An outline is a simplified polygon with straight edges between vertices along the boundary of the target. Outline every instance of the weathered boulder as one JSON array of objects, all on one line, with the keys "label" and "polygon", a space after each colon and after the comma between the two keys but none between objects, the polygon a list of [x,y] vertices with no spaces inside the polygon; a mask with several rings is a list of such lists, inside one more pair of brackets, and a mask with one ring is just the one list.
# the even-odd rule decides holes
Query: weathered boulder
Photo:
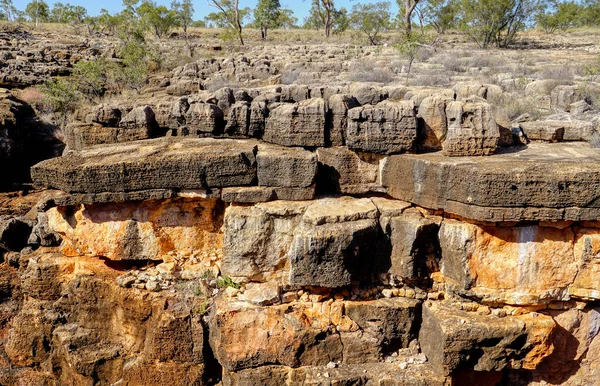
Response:
[{"label": "weathered boulder", "polygon": [[551,317],[540,314],[501,318],[491,315],[481,315],[474,312],[460,311],[437,302],[426,302],[423,306],[422,324],[419,335],[419,339],[423,352],[436,370],[446,375],[462,369],[472,369],[478,371],[498,371],[506,368],[519,369],[533,369],[553,352],[551,334],[555,327],[555,323]]},{"label": "weathered boulder", "polygon": [[494,153],[498,144],[500,133],[493,116],[491,106],[483,102],[461,102],[455,101],[448,103],[446,108],[447,130],[442,146],[444,154],[448,156],[471,156],[490,155]]},{"label": "weathered boulder", "polygon": [[104,104],[102,104],[92,108],[91,112],[86,116],[86,121],[91,122],[102,124],[103,126],[116,127],[119,125],[121,119],[122,113],[117,107],[112,106]]},{"label": "weathered boulder", "polygon": [[236,102],[231,108],[227,117],[227,122],[224,129],[225,134],[229,136],[236,137],[244,137],[248,136],[248,130],[250,123],[250,114],[251,116],[250,104],[247,102]]},{"label": "weathered boulder", "polygon": [[215,104],[198,101],[194,103],[190,103],[190,108],[185,112],[186,125],[191,134],[199,136],[210,134],[218,134],[222,133],[224,126],[224,112]]},{"label": "weathered boulder", "polygon": [[247,302],[231,301],[222,298],[217,300],[209,321],[210,343],[215,355],[226,371],[230,372],[276,364],[296,368],[302,366],[324,366],[330,363],[359,364],[379,362],[383,356],[408,345],[416,335],[421,302],[402,298],[355,302],[347,301],[329,301],[318,303],[295,302],[287,304],[268,306],[257,306]]},{"label": "weathered boulder", "polygon": [[569,300],[569,287],[573,284],[578,273],[580,263],[574,253],[575,235],[570,227],[562,229],[550,227],[532,226],[504,227],[480,226],[459,221],[446,219],[442,223],[439,234],[439,238],[442,254],[440,265],[441,272],[445,275],[450,290],[460,293],[469,293],[487,302],[495,302],[519,305],[527,305]]},{"label": "weathered boulder", "polygon": [[348,110],[360,106],[359,102],[352,96],[345,94],[334,94],[328,100],[329,110],[331,114],[331,126],[329,130],[329,143],[333,146],[345,146],[346,130],[348,123]]},{"label": "weathered boulder", "polygon": [[257,167],[258,185],[262,186],[281,187],[307,187],[313,184],[317,170],[317,155],[303,149],[281,147],[270,145],[259,145],[259,149],[256,157]]},{"label": "weathered boulder", "polygon": [[369,157],[360,158],[358,154],[344,147],[335,147],[331,148],[321,148],[317,149],[317,156],[319,164],[318,177],[318,182],[320,191],[325,192],[331,192],[347,194],[362,194],[372,192],[382,192],[383,188],[380,182],[380,164],[386,159],[381,156],[376,155]]},{"label": "weathered boulder", "polygon": [[306,209],[307,203],[295,203],[276,201],[271,203],[261,204],[249,207],[243,206],[229,206],[225,212],[223,228],[223,259],[221,263],[221,269],[223,273],[234,278],[245,278],[255,281],[274,280],[283,284],[288,282],[289,270],[287,260],[287,254],[293,239],[293,232],[300,222],[300,217]]},{"label": "weathered boulder", "polygon": [[360,105],[367,105],[365,104],[375,105],[387,99],[389,95],[387,91],[379,86],[370,84],[362,83],[354,83],[350,85],[348,93],[357,100]]},{"label": "weathered boulder", "polygon": [[368,105],[348,110],[348,124],[346,136],[346,143],[349,148],[354,150],[386,154],[403,153],[412,149],[417,136],[417,123],[414,110],[414,103],[406,101],[385,101],[375,105]]},{"label": "weathered boulder", "polygon": [[536,140],[552,142],[569,141],[589,141],[594,133],[594,127],[593,123],[587,121],[573,120],[565,121],[547,120],[542,121],[522,122],[519,125],[529,140]]},{"label": "weathered boulder", "polygon": [[388,238],[391,247],[390,256],[390,265],[389,273],[406,279],[427,278],[437,264],[439,249],[437,235],[441,218],[433,216],[425,216],[417,210],[408,210],[399,215],[381,218],[382,227]]},{"label": "weathered boulder", "polygon": [[153,189],[194,189],[212,187],[241,186],[252,184],[256,177],[256,165],[255,156],[257,147],[255,142],[251,141],[217,140],[209,138],[199,139],[188,138],[184,139],[163,138],[159,139],[112,145],[102,145],[93,147],[76,154],[71,154],[42,162],[32,168],[32,177],[37,184],[70,192],[103,193]]},{"label": "weathered boulder", "polygon": [[314,147],[318,147],[325,146],[325,134],[326,118],[325,103],[322,98],[314,98],[297,103],[289,104],[282,104],[270,110],[269,115],[266,121],[263,138],[267,142],[274,143],[285,146]]},{"label": "weathered boulder", "polygon": [[448,123],[446,113],[446,107],[452,100],[451,98],[436,95],[425,98],[419,105],[417,117],[419,122],[418,146],[426,151],[437,150],[442,150],[444,142],[446,138],[448,127]]},{"label": "weathered boulder", "polygon": [[141,106],[133,109],[129,113],[122,117],[119,123],[119,129],[117,133],[117,142],[123,142],[153,138],[157,133],[158,125],[155,119],[155,114],[150,106]]}]

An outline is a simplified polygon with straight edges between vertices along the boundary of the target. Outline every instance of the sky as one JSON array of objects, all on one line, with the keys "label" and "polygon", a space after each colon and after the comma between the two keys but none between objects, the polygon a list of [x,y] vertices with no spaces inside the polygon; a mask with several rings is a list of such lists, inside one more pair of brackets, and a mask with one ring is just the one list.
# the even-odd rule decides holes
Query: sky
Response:
[{"label": "sky", "polygon": [[[99,1],[79,0],[45,0],[51,8],[55,2],[68,3],[74,5],[80,5],[85,7],[90,15],[97,15],[102,8],[106,9],[111,13],[118,13],[122,8],[122,0],[103,0]],[[293,10],[301,25],[304,18],[308,16],[308,11],[311,5],[311,0],[280,0],[282,6]],[[207,5],[207,0],[193,0],[195,11],[195,20],[201,20],[208,14],[215,11],[216,9]],[[335,4],[338,9],[344,7],[350,10],[353,4],[358,2],[365,3],[372,3],[378,0],[335,0]],[[17,9],[24,10],[26,6],[31,0],[13,0],[13,4]],[[240,0],[240,8],[247,7],[254,8],[258,0]],[[392,7],[392,14],[394,14],[399,10],[396,1],[390,0]],[[172,0],[155,0],[157,4],[169,6]]]}]

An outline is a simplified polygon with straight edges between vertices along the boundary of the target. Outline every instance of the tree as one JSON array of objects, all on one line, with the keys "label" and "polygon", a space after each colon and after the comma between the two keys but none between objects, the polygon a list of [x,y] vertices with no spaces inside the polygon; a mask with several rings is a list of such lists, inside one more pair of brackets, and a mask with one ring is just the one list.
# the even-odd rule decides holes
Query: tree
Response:
[{"label": "tree", "polygon": [[42,0],[34,0],[27,5],[25,11],[26,16],[28,17],[30,21],[35,22],[35,26],[38,27],[40,22],[44,22],[48,20],[49,16],[49,8],[47,4]]},{"label": "tree", "polygon": [[266,39],[268,29],[276,28],[280,26],[281,12],[281,5],[279,0],[259,0],[257,5],[254,11],[254,17],[256,26],[260,29],[261,35],[261,39]]},{"label": "tree", "polygon": [[294,16],[294,14],[292,10],[287,8],[281,8],[279,14],[279,19],[278,24],[280,28],[290,29],[295,28],[297,28],[298,19]]},{"label": "tree", "polygon": [[390,2],[376,2],[378,3],[362,4],[355,4],[350,15],[350,23],[352,27],[365,33],[372,45],[376,45],[378,42],[378,34],[389,27],[390,23]]},{"label": "tree", "polygon": [[185,34],[187,32],[188,27],[192,25],[193,21],[194,8],[190,0],[184,0],[181,2],[175,0],[171,4],[172,9],[174,10],[176,14],[178,19],[178,23],[182,28]]},{"label": "tree", "polygon": [[136,10],[140,17],[142,24],[144,27],[153,31],[157,38],[160,38],[167,35],[173,27],[177,26],[178,20],[175,10],[171,10],[164,6],[157,6],[154,2],[148,1],[144,1]]},{"label": "tree", "polygon": [[17,17],[17,10],[14,6],[12,0],[0,0],[0,13],[4,14],[4,19],[10,21],[15,21]]},{"label": "tree", "polygon": [[427,0],[397,0],[398,5],[404,13],[404,26],[406,38],[410,36],[412,29],[412,15],[419,2]]},{"label": "tree", "polygon": [[554,0],[550,0],[535,16],[535,20],[538,26],[543,28],[546,33],[552,33],[557,30],[564,31],[577,26],[580,22],[580,16],[583,10],[579,4],[573,1],[565,1],[561,2]]},{"label": "tree", "polygon": [[517,32],[525,28],[528,23],[532,20],[536,10],[539,5],[538,0],[462,0],[461,22],[462,27],[473,40],[482,48],[486,48],[490,45],[495,45],[499,47],[505,47],[514,41]]},{"label": "tree", "polygon": [[419,12],[419,17],[422,23],[431,25],[436,29],[437,33],[442,34],[447,30],[456,26],[457,22],[458,14],[460,10],[460,4],[459,0],[428,0],[425,2],[421,2],[414,12]]},{"label": "tree", "polygon": [[305,22],[305,26],[313,26],[319,29],[324,27],[325,36],[328,37],[330,36],[334,26],[335,10],[334,0],[312,0],[312,6],[309,12],[309,18]]},{"label": "tree", "polygon": [[241,45],[244,45],[244,42],[242,34],[242,23],[241,25],[242,18],[239,7],[239,0],[207,0],[209,6],[217,8],[222,15],[226,20],[229,27],[236,31]]}]

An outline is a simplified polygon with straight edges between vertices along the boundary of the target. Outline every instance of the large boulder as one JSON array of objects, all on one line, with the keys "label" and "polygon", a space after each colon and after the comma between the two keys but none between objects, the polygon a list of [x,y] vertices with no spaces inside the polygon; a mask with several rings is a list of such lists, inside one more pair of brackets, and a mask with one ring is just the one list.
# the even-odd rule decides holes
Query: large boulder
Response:
[{"label": "large boulder", "polygon": [[458,310],[437,302],[426,302],[423,306],[422,324],[419,334],[419,340],[422,350],[437,371],[447,375],[464,369],[479,371],[499,371],[506,368],[521,369],[533,369],[554,351],[550,337],[555,325],[551,317],[539,314],[500,318],[493,315],[481,315],[477,313]]},{"label": "large boulder", "polygon": [[448,156],[473,156],[490,155],[495,152],[500,136],[499,128],[494,119],[491,106],[484,102],[463,102],[455,101],[447,104],[446,110],[447,126],[447,132],[442,145],[443,153]]}]

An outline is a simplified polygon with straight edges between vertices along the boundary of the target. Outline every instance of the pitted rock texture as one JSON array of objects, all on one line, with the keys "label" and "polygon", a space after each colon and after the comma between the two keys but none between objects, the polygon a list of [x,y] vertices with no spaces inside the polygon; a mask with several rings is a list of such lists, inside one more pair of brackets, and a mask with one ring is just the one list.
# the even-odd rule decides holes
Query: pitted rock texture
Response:
[{"label": "pitted rock texture", "polygon": [[69,154],[64,157],[47,160],[35,166],[32,170],[32,178],[38,183],[69,192],[80,192],[91,193],[173,188],[184,189],[199,189],[211,187],[236,186],[251,185],[256,177],[256,157],[257,145],[251,141],[239,141],[189,138],[182,140],[160,139],[128,143],[117,146],[98,146],[82,152]]},{"label": "pitted rock texture", "polygon": [[583,221],[598,219],[597,199],[600,195],[600,175],[597,168],[599,154],[596,150],[583,144],[569,145],[531,144],[526,148],[489,157],[445,157],[439,154],[391,156],[384,166],[383,175],[383,184],[391,196],[431,209],[440,209],[468,219],[496,222],[509,221],[530,221],[560,220]]}]

